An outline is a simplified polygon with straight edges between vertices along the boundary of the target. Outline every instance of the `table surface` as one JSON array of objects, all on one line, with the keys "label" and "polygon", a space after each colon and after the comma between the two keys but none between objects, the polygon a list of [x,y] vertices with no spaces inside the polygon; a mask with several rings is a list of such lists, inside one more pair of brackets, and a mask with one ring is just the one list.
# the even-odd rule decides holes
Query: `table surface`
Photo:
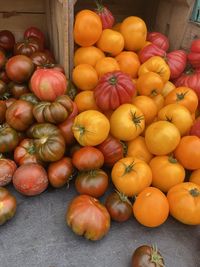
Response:
[{"label": "table surface", "polygon": [[[7,187],[16,196],[18,204],[16,215],[12,220],[0,227],[0,267],[83,267],[130,267],[132,252],[139,246],[145,244],[157,244],[165,260],[166,267],[200,267],[200,226],[186,226],[176,221],[171,217],[161,226],[154,229],[143,227],[132,217],[128,222],[122,223],[112,222],[111,228],[107,236],[99,241],[89,241],[74,234],[65,223],[65,214],[67,206],[72,198],[77,195],[72,184],[68,190],[65,186],[61,189],[54,189],[50,188],[39,196],[33,197],[26,197],[16,192],[12,186]],[[100,200],[104,201],[106,195]]]}]

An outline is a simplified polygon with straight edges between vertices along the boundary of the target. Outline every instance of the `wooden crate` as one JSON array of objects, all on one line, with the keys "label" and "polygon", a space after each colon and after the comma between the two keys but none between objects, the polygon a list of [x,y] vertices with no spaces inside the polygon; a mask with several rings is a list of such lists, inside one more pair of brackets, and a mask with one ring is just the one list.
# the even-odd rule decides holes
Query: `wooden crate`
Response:
[{"label": "wooden crate", "polygon": [[53,52],[57,61],[64,66],[67,77],[69,73],[69,69],[68,58],[69,60],[68,51],[68,6],[69,2],[66,0],[0,0],[0,30],[6,29],[12,31],[17,41],[23,38],[23,34],[25,29],[31,26],[35,26],[41,29],[45,34],[49,44],[50,44],[50,48]]}]

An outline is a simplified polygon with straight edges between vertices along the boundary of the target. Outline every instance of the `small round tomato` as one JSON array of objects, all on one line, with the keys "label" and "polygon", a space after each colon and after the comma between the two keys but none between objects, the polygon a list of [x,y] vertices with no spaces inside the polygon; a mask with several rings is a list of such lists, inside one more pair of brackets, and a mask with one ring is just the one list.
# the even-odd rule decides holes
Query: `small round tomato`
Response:
[{"label": "small round tomato", "polygon": [[4,224],[5,222],[9,220],[14,216],[16,212],[16,208],[17,204],[16,199],[6,188],[0,187],[0,225]]},{"label": "small round tomato", "polygon": [[48,179],[47,174],[45,170],[41,165],[34,163],[28,163],[20,166],[15,172],[13,178],[13,184],[16,190],[18,191],[22,194],[28,196],[34,196],[39,194],[43,192],[47,188],[48,184]]},{"label": "small round tomato", "polygon": [[81,148],[73,154],[72,161],[73,165],[80,171],[85,171],[93,169],[101,168],[103,165],[104,161],[104,157],[101,151],[98,149],[94,147],[90,146],[86,146],[86,147]]},{"label": "small round tomato", "polygon": [[164,192],[168,192],[170,188],[179,183],[183,182],[185,178],[185,170],[183,166],[174,158],[170,156],[156,156],[158,157],[154,157],[150,162],[149,165],[152,171],[152,185],[157,188]]},{"label": "small round tomato", "polygon": [[134,215],[138,222],[139,222],[143,225],[149,227],[155,227],[159,226],[164,223],[167,219],[169,214],[169,206],[167,198],[162,191],[154,187],[147,187],[137,196],[136,200],[133,205],[133,211]]},{"label": "small round tomato", "polygon": [[75,186],[77,191],[81,194],[86,194],[97,198],[103,195],[107,189],[108,187],[108,176],[103,170],[99,169],[95,169],[93,170],[82,172],[79,173],[75,181]]},{"label": "small round tomato", "polygon": [[132,196],[136,195],[142,191],[142,190],[150,185],[152,181],[152,173],[150,168],[147,163],[136,158],[131,157],[121,158],[118,162],[116,162],[112,169],[111,175],[113,183],[117,189],[119,191],[123,193],[128,196]]},{"label": "small round tomato", "polygon": [[200,167],[200,138],[196,136],[183,136],[181,140],[176,149],[174,153],[177,160],[181,163],[184,168],[191,170],[199,169]]},{"label": "small round tomato", "polygon": [[132,256],[132,267],[164,267],[164,260],[157,248],[153,246],[146,245],[142,245],[135,250]]},{"label": "small round tomato", "polygon": [[14,173],[17,167],[14,161],[9,159],[0,158],[0,186],[4,186],[10,183],[12,179]]},{"label": "small round tomato", "polygon": [[114,221],[120,222],[124,222],[128,220],[132,215],[133,214],[132,209],[132,205],[127,196],[117,191],[108,195],[107,199],[106,200],[105,205],[111,217]]},{"label": "small round tomato", "polygon": [[189,182],[195,183],[196,184],[200,186],[200,169],[196,169],[198,170],[194,170],[191,174],[190,179],[189,177]]},{"label": "small round tomato", "polygon": [[199,225],[200,223],[200,186],[196,184],[190,182],[186,182],[177,185],[173,187],[168,191],[167,198],[169,203],[170,213],[174,218],[181,222],[185,224],[192,225]]},{"label": "small round tomato", "polygon": [[97,199],[87,195],[79,195],[72,200],[67,209],[66,216],[66,221],[69,227],[71,227],[74,232],[78,235],[82,235],[86,238],[92,240],[98,240],[102,238],[107,234],[110,228],[110,216],[105,206],[100,203]]},{"label": "small round tomato", "polygon": [[145,133],[145,141],[148,149],[152,154],[157,155],[165,155],[170,153],[176,148],[180,141],[180,135],[179,131],[175,125],[167,121],[158,121],[153,123],[147,128],[147,129]]},{"label": "small round tomato", "polygon": [[48,167],[48,178],[51,185],[56,188],[59,188],[63,186],[68,183],[73,172],[73,166],[71,162],[71,159],[67,157],[65,157],[60,160],[56,162],[50,163]]},{"label": "small round tomato", "polygon": [[117,138],[124,141],[129,141],[135,138],[140,135],[143,131],[145,127],[145,125],[144,114],[135,105],[129,104],[124,104],[120,106],[112,113],[110,120],[110,130],[112,135]]}]

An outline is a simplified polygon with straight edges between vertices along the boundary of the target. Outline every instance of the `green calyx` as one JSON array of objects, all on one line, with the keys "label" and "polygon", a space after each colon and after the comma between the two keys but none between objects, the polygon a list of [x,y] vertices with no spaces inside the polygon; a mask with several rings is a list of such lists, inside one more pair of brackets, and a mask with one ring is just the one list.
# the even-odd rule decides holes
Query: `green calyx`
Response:
[{"label": "green calyx", "polygon": [[176,96],[177,97],[176,100],[177,102],[183,100],[188,92],[187,90],[186,92],[182,93],[177,93]]},{"label": "green calyx", "polygon": [[122,202],[126,202],[127,203],[131,206],[132,206],[132,204],[128,198],[124,193],[120,192],[117,190],[115,190],[115,191],[119,197]]},{"label": "green calyx", "polygon": [[134,160],[133,162],[128,165],[127,165],[123,163],[125,170],[123,176],[127,174],[128,173],[133,172],[131,171],[135,171],[134,168],[134,164],[135,166]]},{"label": "green calyx", "polygon": [[144,120],[144,116],[142,115],[137,115],[135,111],[134,114],[131,109],[130,111],[131,119],[135,125],[137,127],[135,128],[140,127],[142,126],[140,125],[143,120]]},{"label": "green calyx", "polygon": [[200,195],[200,191],[196,188],[192,188],[194,189],[189,190],[189,193],[194,197],[199,197]]},{"label": "green calyx", "polygon": [[34,145],[32,145],[28,147],[27,152],[31,155],[35,154],[36,153],[36,149]]},{"label": "green calyx", "polygon": [[156,264],[154,265],[157,267],[165,267],[164,262],[162,257],[159,253],[156,245],[154,245],[156,246],[152,245],[151,250],[151,262]]},{"label": "green calyx", "polygon": [[77,125],[73,127],[74,130],[79,132],[81,137],[82,136],[84,135],[86,130],[85,127],[84,127],[80,125]]},{"label": "green calyx", "polygon": [[104,11],[104,7],[102,1],[103,0],[95,0],[96,6],[97,6],[97,10],[100,14],[101,13]]},{"label": "green calyx", "polygon": [[173,164],[174,164],[178,163],[177,159],[175,159],[172,155],[168,157],[168,161]]},{"label": "green calyx", "polygon": [[117,77],[113,75],[109,80],[109,83],[112,85],[116,85],[117,83]]}]

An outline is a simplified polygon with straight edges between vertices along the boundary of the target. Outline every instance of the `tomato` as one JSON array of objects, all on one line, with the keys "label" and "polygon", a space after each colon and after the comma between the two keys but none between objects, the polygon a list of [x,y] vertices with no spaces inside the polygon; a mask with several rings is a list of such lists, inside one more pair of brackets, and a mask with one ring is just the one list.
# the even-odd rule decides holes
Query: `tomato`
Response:
[{"label": "tomato", "polygon": [[10,183],[12,180],[13,175],[17,167],[14,161],[9,159],[0,158],[0,186],[4,186]]},{"label": "tomato", "polygon": [[188,60],[189,62],[192,66],[193,67],[197,69],[200,67],[199,58],[200,60],[200,40],[198,39],[194,39],[191,44],[190,49],[190,53],[188,55]]},{"label": "tomato", "polygon": [[183,166],[174,158],[171,156],[156,156],[150,161],[149,165],[152,171],[152,185],[157,188],[164,192],[168,192],[170,188],[171,188],[175,185],[183,182],[185,178],[185,170]]},{"label": "tomato", "polygon": [[92,66],[93,67],[95,67],[97,61],[100,59],[105,57],[105,54],[98,48],[94,46],[90,46],[88,47],[81,47],[76,50],[74,54],[74,66],[76,66],[82,64],[88,64]]},{"label": "tomato", "polygon": [[59,129],[55,125],[48,123],[41,123],[39,124],[35,124],[30,127],[27,132],[28,137],[33,139],[35,140],[36,148],[36,153],[38,154],[40,161],[51,162],[60,160],[63,156],[65,151],[65,141]]},{"label": "tomato", "polygon": [[167,195],[168,200],[170,209],[170,214],[176,219],[181,222],[185,224],[192,225],[199,225],[200,223],[200,186],[196,184],[189,182],[185,182],[187,183],[182,183],[175,186],[170,189]]},{"label": "tomato", "polygon": [[24,38],[28,38],[32,37],[37,38],[41,43],[43,48],[45,44],[45,36],[44,34],[39,28],[31,26],[32,27],[27,28],[25,32],[24,33]]},{"label": "tomato", "polygon": [[112,113],[110,120],[110,127],[111,127],[110,131],[113,136],[121,140],[125,141],[129,141],[135,138],[140,135],[143,131],[145,127],[144,115],[143,114],[135,105],[129,104],[124,104],[120,106]]},{"label": "tomato", "polygon": [[34,196],[39,194],[43,192],[48,186],[48,179],[47,174],[45,170],[41,165],[34,163],[28,163],[20,166],[15,172],[13,178],[13,184],[16,190],[22,194],[28,196]]},{"label": "tomato", "polygon": [[104,115],[98,111],[94,110],[89,110],[81,113],[75,117],[74,123],[72,127],[72,130],[77,141],[83,146],[95,146],[103,142],[108,136],[110,128],[110,125],[108,120],[105,115]]},{"label": "tomato", "polygon": [[170,77],[170,70],[168,65],[163,58],[162,58],[158,56],[154,56],[150,58],[140,66],[139,71],[138,73],[139,77],[144,74],[148,72],[154,72],[158,74],[159,74],[162,79],[164,83],[168,81]]},{"label": "tomato", "polygon": [[198,104],[198,98],[196,94],[191,88],[185,87],[177,87],[168,94],[165,99],[165,105],[171,104],[174,103],[178,103],[184,106],[192,113],[193,113],[196,111]]},{"label": "tomato", "polygon": [[95,69],[98,75],[98,77],[100,77],[110,72],[119,71],[120,69],[120,67],[116,59],[112,57],[104,57],[106,58],[102,58],[98,60],[95,66]]},{"label": "tomato", "polygon": [[166,51],[165,51],[154,44],[152,43],[148,45],[143,47],[139,52],[138,55],[141,63],[143,63],[149,59],[154,56],[166,57]]},{"label": "tomato", "polygon": [[110,10],[106,7],[102,5],[102,2],[98,0],[97,2],[96,0],[97,9],[96,7],[95,11],[99,16],[101,20],[102,24],[102,27],[103,29],[112,28],[113,25],[115,21],[115,19],[113,15]]},{"label": "tomato", "polygon": [[150,185],[152,181],[152,173],[150,168],[147,163],[136,158],[131,157],[121,158],[118,162],[116,162],[112,169],[111,175],[113,183],[119,192],[123,193],[128,196],[132,196],[136,195],[142,191],[142,190]]},{"label": "tomato", "polygon": [[104,157],[101,151],[98,149],[94,147],[90,146],[86,146],[82,148],[74,153],[72,158],[72,162],[75,167],[80,171],[87,171],[93,169],[101,168],[103,166],[104,162]]},{"label": "tomato", "polygon": [[0,225],[2,225],[7,221],[11,219],[15,215],[16,211],[17,203],[16,199],[6,188],[0,187]]},{"label": "tomato", "polygon": [[126,156],[130,157],[134,157],[144,161],[147,163],[149,163],[153,156],[149,151],[147,147],[145,142],[145,138],[141,136],[139,136],[134,139],[128,142],[126,142],[127,147],[127,151]]},{"label": "tomato", "polygon": [[133,214],[132,209],[132,205],[127,196],[117,191],[108,195],[108,196],[106,199],[105,205],[110,215],[112,220],[119,222],[124,222],[128,220],[132,215]]},{"label": "tomato", "polygon": [[98,107],[103,111],[114,110],[124,103],[130,103],[133,96],[135,92],[135,88],[134,84],[133,84],[130,76],[120,71],[116,71],[105,74],[99,80],[97,85],[94,91],[94,96]]},{"label": "tomato", "polygon": [[12,57],[7,61],[6,66],[6,72],[10,80],[11,80],[17,83],[22,83],[28,81],[32,74],[34,70],[34,65],[31,60],[31,59],[24,55],[17,55]]},{"label": "tomato", "polygon": [[[84,171],[79,173],[76,178],[75,183],[75,187],[79,194],[86,194],[90,196],[95,197],[97,198],[102,196],[106,191],[108,187],[108,181],[109,183],[108,176],[103,170],[99,169],[93,169],[95,170]],[[77,153],[76,151],[75,154]]]},{"label": "tomato", "polygon": [[167,64],[169,65],[170,71],[170,79],[174,79],[179,77],[182,74],[186,67],[187,61],[187,55],[185,51],[181,50],[176,50],[167,54]]},{"label": "tomato", "polygon": [[84,9],[86,10],[82,10],[76,14],[75,18],[74,29],[74,39],[77,44],[84,47],[90,46],[96,43],[100,37],[100,36],[102,32],[102,23],[100,17],[94,12],[90,10]]},{"label": "tomato", "polygon": [[153,122],[157,114],[157,107],[154,101],[149,97],[144,95],[139,95],[141,96],[135,96],[137,97],[133,98],[132,103],[134,105],[141,110],[141,111],[144,115],[144,117],[146,125],[148,125],[152,122]]},{"label": "tomato", "polygon": [[0,49],[0,70],[5,66],[6,60],[7,60],[4,52],[2,52],[4,51]]},{"label": "tomato", "polygon": [[148,32],[147,36],[147,40],[154,44],[161,49],[165,51],[167,51],[169,48],[169,39],[163,34],[159,32]]},{"label": "tomato", "polygon": [[30,37],[26,39],[16,43],[14,47],[14,55],[24,55],[29,57],[31,55],[35,52],[40,51],[43,49],[43,48],[40,42],[37,38],[31,37]]},{"label": "tomato", "polygon": [[7,74],[5,70],[3,69],[4,70],[0,70],[0,80],[1,80],[6,83],[9,83],[10,79],[9,79]]},{"label": "tomato", "polygon": [[133,211],[134,215],[138,222],[145,226],[150,227],[157,227],[164,223],[167,219],[169,214],[169,206],[167,198],[160,190],[154,187],[147,187],[138,195],[133,205]]},{"label": "tomato", "polygon": [[0,101],[0,124],[4,122],[5,120],[5,116],[7,108],[6,105],[5,101],[1,100]]},{"label": "tomato", "polygon": [[87,110],[99,110],[99,109],[96,103],[94,96],[94,91],[90,90],[84,90],[86,91],[81,91],[81,92],[77,94],[74,100],[78,108],[79,112],[80,113]]},{"label": "tomato", "polygon": [[153,123],[149,126],[148,127],[145,132],[145,141],[148,149],[152,154],[157,155],[166,155],[172,152],[177,147],[179,143],[181,138],[180,133],[176,126],[170,122],[166,121],[158,121]]},{"label": "tomato", "polygon": [[115,31],[111,29],[104,29],[102,32],[102,33],[96,44],[98,48],[102,50],[103,52],[107,53],[112,56],[117,56],[124,48],[124,40],[123,35],[119,32]]},{"label": "tomato", "polygon": [[65,157],[60,160],[49,164],[48,169],[48,178],[51,185],[56,188],[59,188],[65,185],[66,184],[68,184],[72,176],[73,172],[73,166],[70,158],[66,157]]},{"label": "tomato", "polygon": [[0,47],[7,51],[12,51],[15,43],[15,38],[12,32],[7,30],[1,30],[0,33]]},{"label": "tomato", "polygon": [[157,248],[157,247],[146,245],[142,245],[135,250],[132,256],[132,267],[163,267],[164,265],[164,260]]},{"label": "tomato", "polygon": [[7,84],[0,80],[0,99],[7,99],[8,98],[10,94],[8,90]]},{"label": "tomato", "polygon": [[129,74],[132,78],[137,78],[138,71],[140,66],[140,62],[137,54],[133,52],[129,51],[123,51],[115,57],[120,67],[120,70],[125,73]]},{"label": "tomato", "polygon": [[9,89],[11,93],[11,94],[14,98],[19,99],[21,95],[22,96],[24,94],[29,93],[29,90],[27,85],[25,84],[19,84],[11,82],[9,84]]},{"label": "tomato", "polygon": [[192,126],[190,130],[190,135],[196,135],[196,136],[200,137],[200,117],[197,117]]},{"label": "tomato", "polygon": [[22,95],[21,94],[20,99],[31,103],[34,105],[36,105],[39,101],[39,100],[34,94],[30,93],[27,93]]},{"label": "tomato", "polygon": [[189,177],[189,182],[195,183],[196,184],[200,186],[200,169],[196,169],[198,170],[194,170],[191,174],[190,179]]},{"label": "tomato", "polygon": [[83,90],[93,90],[96,86],[98,83],[98,76],[96,71],[95,68],[88,64],[80,64],[73,69],[72,76],[73,82],[77,87],[78,89]]},{"label": "tomato", "polygon": [[104,157],[104,164],[109,167],[112,167],[116,162],[122,158],[123,158],[124,149],[123,148],[123,144],[117,139],[110,135],[101,143],[97,147],[102,153]]},{"label": "tomato", "polygon": [[187,108],[180,104],[178,104],[174,103],[176,104],[171,104],[167,105],[161,109],[158,113],[158,119],[160,120],[164,120],[168,121],[172,123],[177,127],[180,132],[181,136],[188,134],[189,131],[193,123],[193,121],[192,116],[190,112]]},{"label": "tomato", "polygon": [[40,67],[46,68],[50,68],[54,66],[54,64],[53,64],[55,61],[51,56],[44,52],[38,51],[33,53],[30,56],[31,59],[35,66]]},{"label": "tomato", "polygon": [[72,111],[73,111],[73,107],[72,100],[66,95],[62,95],[58,97],[57,97],[55,101],[51,103],[49,102],[40,102],[34,106],[33,110],[33,114],[38,123],[49,122],[54,124],[58,124],[64,122]]},{"label": "tomato", "polygon": [[175,153],[175,156],[179,162],[183,165],[184,168],[191,170],[199,169],[200,167],[200,138],[196,136],[183,136],[181,140],[174,153]]},{"label": "tomato", "polygon": [[147,32],[147,28],[145,22],[140,18],[135,16],[131,16],[124,19],[120,26],[120,31],[124,38],[125,42],[125,49],[131,51],[137,51],[141,49],[144,45],[146,40]]},{"label": "tomato", "polygon": [[4,153],[12,151],[18,144],[19,140],[18,133],[12,128],[7,124],[2,124],[4,125],[0,125],[0,153]]},{"label": "tomato", "polygon": [[66,221],[69,227],[71,227],[73,232],[74,232],[78,235],[83,235],[87,239],[94,240],[98,240],[102,238],[107,234],[110,228],[110,216],[107,210],[97,199],[87,195],[81,195],[74,198],[69,205],[67,209],[66,216]]},{"label": "tomato", "polygon": [[25,138],[21,141],[15,149],[14,152],[14,158],[15,162],[19,165],[21,165],[29,163],[40,163],[39,157],[38,156],[36,152],[36,148],[34,142],[34,140]]},{"label": "tomato", "polygon": [[174,84],[172,82],[168,81],[164,84],[164,86],[162,90],[161,94],[165,97],[173,90],[176,88]]},{"label": "tomato", "polygon": [[65,94],[65,93],[67,89],[67,81],[65,75],[59,71],[58,71],[51,69],[39,69],[34,72],[34,73],[31,78],[31,90],[40,100],[47,101],[53,101],[59,96]]},{"label": "tomato", "polygon": [[27,129],[32,124],[34,120],[32,112],[33,108],[33,105],[29,102],[22,100],[16,100],[13,104],[8,107],[6,111],[6,120],[9,125],[15,129],[19,131],[23,131]]}]

